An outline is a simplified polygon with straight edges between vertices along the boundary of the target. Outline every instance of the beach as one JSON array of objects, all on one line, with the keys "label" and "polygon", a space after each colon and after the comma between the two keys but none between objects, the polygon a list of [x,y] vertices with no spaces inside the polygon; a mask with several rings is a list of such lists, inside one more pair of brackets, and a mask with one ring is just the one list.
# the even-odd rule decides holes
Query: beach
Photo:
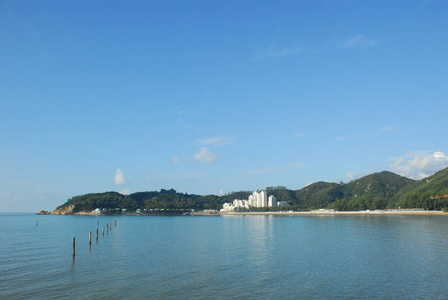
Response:
[{"label": "beach", "polygon": [[300,216],[307,215],[307,216],[314,215],[430,215],[432,216],[437,215],[441,215],[448,216],[448,213],[441,211],[410,210],[386,210],[364,211],[340,211],[316,210],[318,211],[298,212],[291,211],[281,212],[220,212],[220,215],[296,215]]}]

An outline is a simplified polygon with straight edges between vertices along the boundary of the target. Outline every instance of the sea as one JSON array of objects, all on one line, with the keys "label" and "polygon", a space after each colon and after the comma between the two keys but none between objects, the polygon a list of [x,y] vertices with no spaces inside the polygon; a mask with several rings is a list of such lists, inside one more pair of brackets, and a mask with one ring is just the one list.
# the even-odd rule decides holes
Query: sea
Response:
[{"label": "sea", "polygon": [[[0,299],[448,299],[448,216],[366,215],[275,216],[271,215],[191,216],[67,216],[3,213],[0,217]],[[73,257],[73,237],[77,242]],[[89,231],[92,237],[89,245]]]}]

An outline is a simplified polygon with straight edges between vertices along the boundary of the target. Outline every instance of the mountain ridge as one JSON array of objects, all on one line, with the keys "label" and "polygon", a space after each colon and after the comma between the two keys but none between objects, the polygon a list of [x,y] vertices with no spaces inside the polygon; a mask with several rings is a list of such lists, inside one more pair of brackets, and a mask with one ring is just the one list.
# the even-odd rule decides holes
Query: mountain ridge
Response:
[{"label": "mountain ridge", "polygon": [[[358,179],[345,183],[335,183],[320,181],[310,184],[299,190],[291,190],[284,187],[266,187],[267,194],[276,196],[278,201],[285,201],[289,203],[288,209],[301,210],[308,210],[324,208],[329,208],[342,211],[353,210],[370,210],[400,208],[421,208],[429,210],[442,210],[448,208],[448,167],[426,178],[418,180],[407,178],[389,171],[385,171],[369,174]],[[134,211],[138,209],[147,210],[182,211],[191,210],[220,209],[224,203],[231,202],[235,199],[247,199],[251,192],[247,191],[233,192],[223,196],[180,193],[172,189],[168,190],[163,189],[159,191],[139,192],[128,195],[123,195],[117,192],[91,193],[73,197],[63,204],[57,207],[54,213],[66,212],[68,207],[72,207],[69,213],[85,211],[91,211],[99,207],[110,212],[124,209]],[[254,211],[267,210],[274,211],[286,208],[276,207],[270,208],[253,208]]]}]

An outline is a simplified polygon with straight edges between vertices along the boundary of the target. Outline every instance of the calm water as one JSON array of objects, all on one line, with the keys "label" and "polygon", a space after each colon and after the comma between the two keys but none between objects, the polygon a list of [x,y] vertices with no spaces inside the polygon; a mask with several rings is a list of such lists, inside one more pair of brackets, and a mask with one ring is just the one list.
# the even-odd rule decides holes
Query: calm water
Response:
[{"label": "calm water", "polygon": [[[162,298],[166,299],[255,298],[259,299],[326,298],[402,298],[448,299],[448,216],[292,216],[156,217],[37,216],[30,214],[0,214],[0,299],[60,298],[73,299],[119,299]],[[116,220],[118,224],[107,235],[101,237],[101,227]],[[72,240],[75,235],[77,239],[76,259],[72,261]],[[100,224],[100,236],[97,244],[94,238],[98,220]],[[88,231],[93,235],[91,250],[88,245]]]}]

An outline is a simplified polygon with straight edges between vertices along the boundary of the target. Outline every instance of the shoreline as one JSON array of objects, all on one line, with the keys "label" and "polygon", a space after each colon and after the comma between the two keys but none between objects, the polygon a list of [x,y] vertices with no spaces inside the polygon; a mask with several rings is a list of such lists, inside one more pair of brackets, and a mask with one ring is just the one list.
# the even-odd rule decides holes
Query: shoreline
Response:
[{"label": "shoreline", "polygon": [[435,215],[444,215],[448,216],[448,213],[441,211],[347,211],[321,212],[315,211],[317,212],[221,212],[220,215],[304,215],[308,216],[329,215],[426,215],[430,216]]},{"label": "shoreline", "polygon": [[374,211],[312,211],[296,212],[292,211],[278,212],[218,212],[214,213],[206,212],[193,212],[185,214],[177,213],[168,213],[160,214],[162,213],[147,214],[143,213],[107,214],[88,212],[79,212],[72,214],[59,214],[62,215],[93,216],[242,216],[261,215],[294,216],[320,216],[343,215],[407,215],[438,216],[448,216],[448,213],[441,211],[401,211],[388,211],[376,210]]}]

